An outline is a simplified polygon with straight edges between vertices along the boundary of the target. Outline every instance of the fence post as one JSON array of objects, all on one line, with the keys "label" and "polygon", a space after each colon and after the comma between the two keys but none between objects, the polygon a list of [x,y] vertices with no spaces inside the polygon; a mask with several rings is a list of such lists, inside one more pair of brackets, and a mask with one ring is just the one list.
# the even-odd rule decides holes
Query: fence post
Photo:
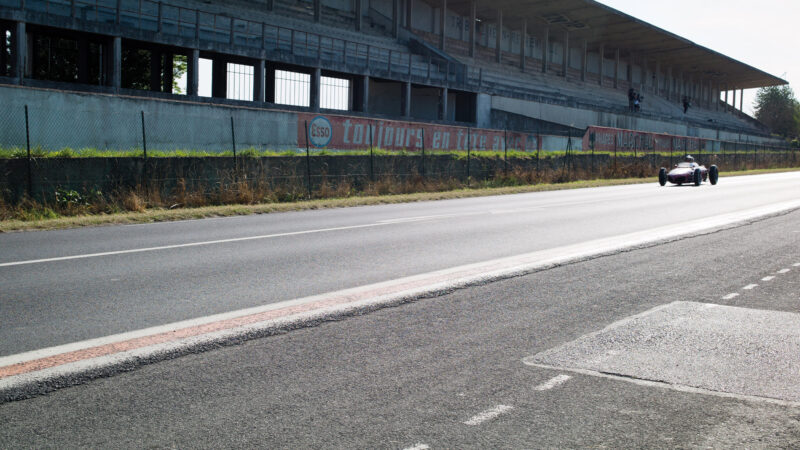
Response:
[{"label": "fence post", "polygon": [[27,150],[27,187],[28,195],[31,199],[33,197],[32,166],[32,160],[30,140],[29,126],[29,122],[28,105],[25,105],[24,109],[25,113],[26,140]]},{"label": "fence post", "polygon": [[234,124],[234,119],[232,115],[230,118],[231,131],[232,145],[234,163],[234,167],[233,178],[234,184],[236,184],[238,180],[238,163],[236,147],[236,142]]},{"label": "fence post", "polygon": [[422,133],[422,163],[421,167],[422,171],[422,175],[423,179],[426,177],[425,160],[425,129],[424,127],[421,129]]},{"label": "fence post", "polygon": [[373,183],[375,182],[374,169],[374,165],[373,142],[373,129],[371,121],[369,127],[369,131],[370,153],[370,178]]},{"label": "fence post", "polygon": [[308,123],[306,120],[305,123],[306,149],[306,171],[307,191],[308,199],[311,200],[311,182],[310,161],[310,153],[309,140],[308,127]]},{"label": "fence post", "polygon": [[467,148],[467,155],[466,168],[467,182],[469,185],[470,175],[471,177],[470,170],[471,148],[471,128],[468,128],[468,140],[469,142]]},{"label": "fence post", "polygon": [[147,156],[147,144],[146,135],[145,120],[144,111],[141,111],[141,124],[142,128],[143,148],[143,156],[146,160]]},{"label": "fence post", "polygon": [[505,129],[504,132],[504,174],[507,178],[508,175],[508,171],[507,148],[507,129]]}]

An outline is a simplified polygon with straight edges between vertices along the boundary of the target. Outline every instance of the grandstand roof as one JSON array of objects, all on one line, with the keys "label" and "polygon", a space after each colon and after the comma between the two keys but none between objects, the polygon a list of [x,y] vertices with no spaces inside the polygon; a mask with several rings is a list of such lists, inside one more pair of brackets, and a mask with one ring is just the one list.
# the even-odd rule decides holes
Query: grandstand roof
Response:
[{"label": "grandstand roof", "polygon": [[[590,45],[604,44],[609,51],[618,48],[625,54],[631,52],[639,57],[646,57],[650,63],[660,62],[662,69],[672,67],[676,76],[681,72],[688,77],[711,79],[732,89],[745,89],[788,84],[788,82],[758,69],[700,45],[622,12],[592,0],[477,0],[477,17],[493,20],[498,9],[503,9],[504,24],[514,27],[515,22],[521,23],[521,19],[528,19],[528,30],[535,30],[537,24],[550,24],[552,32],[559,29],[570,31],[570,41],[586,39]],[[448,0],[448,8],[469,16],[470,0]]]}]

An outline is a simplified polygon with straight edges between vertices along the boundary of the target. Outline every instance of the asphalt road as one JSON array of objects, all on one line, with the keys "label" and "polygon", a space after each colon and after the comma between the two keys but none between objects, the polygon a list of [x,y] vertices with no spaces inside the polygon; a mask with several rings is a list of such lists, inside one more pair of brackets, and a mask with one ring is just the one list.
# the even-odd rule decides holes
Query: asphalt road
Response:
[{"label": "asphalt road", "polygon": [[[159,363],[36,398],[0,405],[0,447],[185,447],[354,448],[547,448],[560,447],[797,448],[800,443],[800,408],[772,382],[787,364],[796,374],[800,364],[798,352],[781,353],[768,338],[764,314],[776,315],[792,327],[800,322],[800,211],[729,230],[568,265],[338,321]],[[609,377],[527,365],[531,356],[567,351],[577,343],[623,329],[597,345],[618,342],[634,356],[669,339],[683,340],[688,362],[677,372],[687,387],[707,382],[707,373],[739,373],[741,362],[720,357],[746,341],[744,360],[750,354],[762,365],[737,377],[742,386],[762,393],[758,399],[737,396],[732,387],[704,385],[704,391],[686,391],[675,385],[637,383],[635,377]],[[677,327],[661,327],[653,308],[667,308],[676,301],[737,307],[737,323],[704,319],[704,333],[659,333]],[[650,194],[661,218],[669,212],[663,195],[677,195],[688,206],[710,190],[654,191]],[[639,313],[647,319],[636,333],[624,331]],[[663,361],[640,360],[638,369],[652,369]],[[617,204],[609,200],[590,206],[599,211]],[[671,325],[698,319],[689,311]],[[785,342],[790,350],[800,343],[795,335]],[[342,221],[349,211],[326,212]],[[773,350],[777,364],[763,363]],[[609,189],[597,195],[610,195],[623,190]],[[512,201],[505,199],[484,199],[486,203]],[[624,229],[633,219],[618,223]]]},{"label": "asphalt road", "polygon": [[[695,219],[795,199],[800,188],[800,172],[759,176],[723,178],[718,186],[660,188],[654,184],[458,200],[154,224],[0,235],[0,356],[4,356],[224,312],[348,288],[486,260],[654,228],[672,222]],[[79,256],[111,252],[105,255],[84,258]]]}]

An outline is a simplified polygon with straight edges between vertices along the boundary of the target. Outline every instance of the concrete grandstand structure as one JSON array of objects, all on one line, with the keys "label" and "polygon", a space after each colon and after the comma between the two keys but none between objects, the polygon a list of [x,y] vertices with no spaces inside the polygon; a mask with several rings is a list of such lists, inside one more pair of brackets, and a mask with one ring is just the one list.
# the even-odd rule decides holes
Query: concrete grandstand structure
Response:
[{"label": "concrete grandstand structure", "polygon": [[[196,116],[219,107],[315,112],[334,107],[352,115],[522,131],[565,133],[598,126],[728,141],[771,142],[768,129],[742,111],[742,89],[787,84],[783,80],[591,0],[529,1],[441,0],[164,0],[0,0],[0,31],[5,37],[0,63],[0,84],[19,86],[2,91],[4,97],[45,107],[53,101],[53,89],[82,93],[60,101],[76,105],[92,95],[120,98],[117,108],[158,109],[157,102],[181,103]],[[187,64],[185,92],[177,93],[173,66]],[[634,89],[644,96],[641,112],[629,110],[628,89]],[[301,91],[300,101],[285,101],[285,86]],[[199,95],[203,76],[211,76],[211,92]],[[346,100],[335,105],[325,99],[332,92]],[[208,74],[201,71],[201,59],[212,67]],[[690,99],[692,107],[684,113],[683,99]]]}]

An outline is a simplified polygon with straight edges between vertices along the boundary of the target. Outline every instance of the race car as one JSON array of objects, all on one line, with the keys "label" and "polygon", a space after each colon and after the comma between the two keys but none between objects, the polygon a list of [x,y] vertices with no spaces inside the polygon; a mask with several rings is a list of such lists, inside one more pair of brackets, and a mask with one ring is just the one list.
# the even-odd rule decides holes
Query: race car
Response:
[{"label": "race car", "polygon": [[693,156],[687,155],[682,162],[676,165],[671,171],[667,172],[667,168],[661,168],[659,172],[659,184],[664,187],[668,182],[674,184],[681,185],[685,183],[692,183],[697,187],[705,181],[709,181],[713,185],[717,184],[719,176],[719,172],[717,166],[713,165],[708,168],[695,162]]}]

